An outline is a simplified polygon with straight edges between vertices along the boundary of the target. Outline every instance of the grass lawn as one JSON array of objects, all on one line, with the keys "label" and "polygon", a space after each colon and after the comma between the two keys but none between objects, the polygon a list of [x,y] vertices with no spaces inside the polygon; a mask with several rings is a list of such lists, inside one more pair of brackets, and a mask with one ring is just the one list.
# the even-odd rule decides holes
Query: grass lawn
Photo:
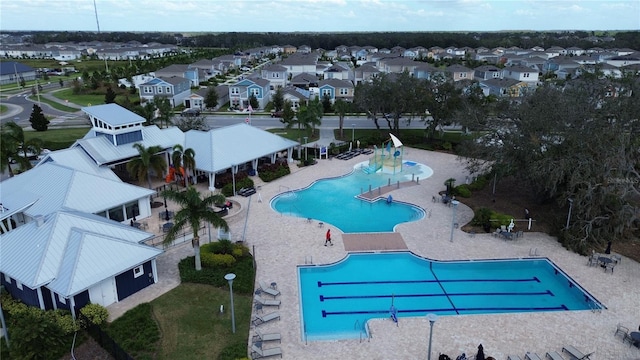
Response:
[{"label": "grass lawn", "polygon": [[[236,333],[232,333],[229,290],[203,284],[183,283],[175,289],[151,302],[154,316],[158,322],[162,336],[158,359],[217,359],[225,348],[239,346],[243,349],[247,349],[247,343],[251,318],[252,296],[234,293]],[[224,305],[224,314],[219,314],[220,305]]]},{"label": "grass lawn", "polygon": [[58,150],[68,148],[75,141],[83,137],[87,133],[90,128],[88,127],[82,128],[50,129],[44,132],[32,131],[24,131],[25,140],[29,140],[33,138],[40,138],[44,143],[44,148],[51,150]]},{"label": "grass lawn", "polygon": [[6,113],[4,112],[8,111],[8,107],[5,105],[0,105],[0,114],[2,113]]},{"label": "grass lawn", "polygon": [[[75,112],[79,111],[79,109],[63,105],[57,102],[50,100],[43,96],[40,96],[40,102],[45,103],[49,105],[53,108],[61,111],[70,112]],[[30,96],[30,99],[33,100],[38,101],[38,100],[37,96]]]},{"label": "grass lawn", "polygon": [[[105,94],[78,94],[80,95],[73,94],[73,89],[69,88],[59,91],[53,92],[52,95],[62,100],[67,100],[72,103],[82,106],[100,105],[105,103]],[[125,99],[125,97],[119,94],[116,98],[116,103],[122,103]],[[139,95],[129,95],[134,99],[139,99]]]}]

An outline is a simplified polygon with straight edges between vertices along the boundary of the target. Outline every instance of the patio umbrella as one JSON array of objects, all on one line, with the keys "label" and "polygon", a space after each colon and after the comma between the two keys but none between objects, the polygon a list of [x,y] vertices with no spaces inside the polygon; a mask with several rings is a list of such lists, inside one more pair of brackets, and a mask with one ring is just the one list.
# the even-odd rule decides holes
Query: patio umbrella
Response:
[{"label": "patio umbrella", "polygon": [[612,242],[610,241],[608,241],[607,246],[605,252],[605,254],[610,254],[611,252],[611,248]]},{"label": "patio umbrella", "polygon": [[477,360],[485,360],[485,357],[483,349],[483,345],[481,343],[478,347],[478,351],[475,358]]}]

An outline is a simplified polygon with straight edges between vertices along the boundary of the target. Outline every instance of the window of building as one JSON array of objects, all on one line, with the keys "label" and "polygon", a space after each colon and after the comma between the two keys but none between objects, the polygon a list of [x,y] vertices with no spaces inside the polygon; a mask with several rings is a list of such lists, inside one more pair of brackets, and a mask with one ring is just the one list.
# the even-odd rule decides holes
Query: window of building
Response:
[{"label": "window of building", "polygon": [[235,87],[231,88],[231,94],[239,94],[239,89]]},{"label": "window of building", "polygon": [[113,208],[108,211],[109,217],[109,219],[120,222],[123,222],[124,220],[124,216],[122,207],[115,207],[117,208]]},{"label": "window of building", "polygon": [[157,88],[157,93],[163,93],[163,87],[159,86]]},{"label": "window of building", "polygon": [[137,278],[143,275],[144,273],[143,265],[141,265],[133,269],[134,278]]},{"label": "window of building", "polygon": [[251,94],[257,97],[258,97],[260,93],[260,89],[254,88],[251,89]]},{"label": "window of building", "polygon": [[348,89],[346,88],[341,88],[340,91],[340,95],[347,95],[348,93]]},{"label": "window of building", "polygon": [[165,92],[167,93],[171,93],[171,88],[169,87],[165,87]]},{"label": "window of building", "polygon": [[147,86],[143,87],[143,89],[145,94],[149,94],[153,93],[153,91],[151,87],[150,86]]},{"label": "window of building", "polygon": [[140,215],[139,211],[138,202],[136,201],[125,204],[125,207],[127,219],[131,219]]},{"label": "window of building", "polygon": [[326,96],[331,96],[331,90],[329,89],[323,89],[322,92],[322,96],[328,95]]}]

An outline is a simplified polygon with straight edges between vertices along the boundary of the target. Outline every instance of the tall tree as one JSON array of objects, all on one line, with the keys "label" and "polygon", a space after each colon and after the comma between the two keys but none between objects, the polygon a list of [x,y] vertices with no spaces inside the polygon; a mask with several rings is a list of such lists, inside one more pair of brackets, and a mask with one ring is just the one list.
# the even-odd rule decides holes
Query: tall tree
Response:
[{"label": "tall tree", "polygon": [[202,198],[200,193],[192,185],[186,191],[166,190],[162,193],[166,198],[175,202],[181,209],[175,214],[173,227],[167,233],[164,240],[164,244],[169,244],[174,241],[177,234],[185,228],[190,227],[193,233],[193,237],[192,244],[194,248],[195,256],[195,269],[199,271],[201,267],[199,232],[200,228],[203,223],[208,223],[218,228],[228,231],[228,224],[213,209],[216,204],[224,203],[225,199],[223,195],[215,194]]},{"label": "tall tree", "polygon": [[171,120],[172,112],[172,107],[169,99],[165,97],[155,96],[153,101],[155,106],[157,110],[156,112],[158,115],[157,120],[160,124],[160,127],[168,127],[172,124]]},{"label": "tall tree", "polygon": [[284,92],[283,88],[279,87],[278,86],[272,100],[273,104],[273,107],[275,111],[279,111],[283,110],[284,102]]},{"label": "tall tree", "polygon": [[256,98],[255,94],[251,94],[249,98],[249,103],[251,107],[255,110],[259,109],[259,103],[257,97]]},{"label": "tall tree", "polygon": [[43,112],[41,107],[34,103],[31,115],[29,120],[33,129],[37,131],[46,131],[50,122],[46,117]]},{"label": "tall tree", "polygon": [[13,170],[10,165],[12,161],[16,162],[19,166],[21,170],[27,170],[32,168],[29,157],[39,155],[43,148],[43,143],[41,139],[37,138],[26,140],[22,127],[13,122],[8,122],[2,126],[0,141],[1,141],[0,148],[2,152],[0,156],[0,161],[3,170],[7,167],[11,177],[13,174]]},{"label": "tall tree", "polygon": [[[569,229],[563,232],[562,239],[567,246],[579,252],[585,252],[593,248],[602,248],[609,240],[620,241],[638,235],[638,225],[640,221],[640,208],[637,200],[640,195],[640,172],[638,168],[640,158],[637,149],[639,143],[637,115],[640,107],[633,94],[640,88],[640,80],[628,82],[604,78],[599,79],[575,80],[563,88],[556,88],[549,85],[540,88],[522,98],[522,105],[514,107],[503,116],[489,118],[483,136],[466,142],[461,149],[467,157],[467,168],[478,169],[481,161],[487,166],[504,171],[520,179],[523,187],[529,187],[535,190],[540,199],[554,199],[560,207],[565,207],[570,198],[573,204]],[[613,88],[617,95],[610,93]]]},{"label": "tall tree", "polygon": [[218,95],[216,91],[215,87],[211,87],[207,92],[204,101],[206,108],[214,109],[218,104]]},{"label": "tall tree", "polygon": [[423,119],[427,125],[427,131],[430,137],[433,138],[438,127],[450,124],[454,118],[456,113],[459,109],[462,100],[462,87],[460,87],[452,81],[444,78],[436,78],[431,81],[424,82],[426,89],[421,98],[420,105],[427,110],[423,115]]},{"label": "tall tree", "polygon": [[177,174],[181,175],[180,171],[180,167],[184,167],[187,179],[184,179],[186,184],[191,171],[192,173],[195,169],[195,151],[190,148],[184,149],[182,145],[176,144],[173,148],[172,156],[171,156],[173,164]]},{"label": "tall tree", "polygon": [[335,113],[338,115],[339,119],[339,124],[340,138],[344,138],[343,130],[344,132],[344,119],[347,112],[349,108],[349,104],[345,101],[341,99],[337,99],[334,105]]},{"label": "tall tree", "polygon": [[115,103],[116,95],[116,94],[110,86],[108,86],[106,91],[105,98],[105,104],[110,104]]},{"label": "tall tree", "polygon": [[129,173],[141,182],[145,179],[147,180],[148,188],[152,188],[150,171],[153,170],[157,177],[161,178],[163,173],[167,166],[164,156],[160,154],[163,150],[163,148],[159,146],[151,146],[147,148],[140,143],[136,143],[132,146],[139,152],[139,157],[135,158],[128,162],[126,166]]}]

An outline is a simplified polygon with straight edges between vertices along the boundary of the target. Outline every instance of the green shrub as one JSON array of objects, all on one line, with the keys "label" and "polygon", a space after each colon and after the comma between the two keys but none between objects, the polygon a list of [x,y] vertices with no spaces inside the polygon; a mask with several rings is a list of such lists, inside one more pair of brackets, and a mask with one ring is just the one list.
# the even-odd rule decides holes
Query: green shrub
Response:
[{"label": "green shrub", "polygon": [[442,147],[444,150],[451,151],[453,147],[451,143],[447,141],[442,144]]},{"label": "green shrub", "polygon": [[214,254],[231,254],[233,249],[234,245],[230,240],[220,239],[218,241],[206,244],[201,247],[201,252],[205,251]]},{"label": "green shrub", "polygon": [[254,291],[255,269],[254,271],[253,257],[245,257],[237,260],[231,268],[214,268],[204,267],[198,271],[195,270],[195,261],[193,256],[181,260],[179,264],[180,277],[182,282],[186,282],[208,284],[217,287],[224,287],[228,286],[228,282],[223,277],[230,272],[237,275],[233,285],[235,291],[242,294],[251,295]]},{"label": "green shrub", "polygon": [[223,268],[230,268],[235,264],[236,260],[231,254],[223,254],[201,253],[201,262],[203,267],[218,268],[222,267]]},{"label": "green shrub", "polygon": [[290,174],[290,169],[287,163],[278,163],[276,164],[266,164],[261,166],[258,170],[258,174],[261,180],[265,182],[269,182],[285,176]]},{"label": "green shrub", "polygon": [[480,175],[474,179],[474,181],[469,184],[469,189],[473,191],[476,191],[484,189],[489,182],[488,176],[484,175]]},{"label": "green shrub", "polygon": [[474,217],[471,221],[472,225],[479,226],[484,226],[488,224],[491,224],[490,219],[491,219],[492,211],[487,208],[483,207],[478,209],[475,212]]},{"label": "green shrub", "polygon": [[107,309],[101,305],[97,304],[89,304],[80,309],[80,313],[85,316],[88,320],[90,324],[82,324],[85,329],[88,325],[92,324],[96,325],[101,326],[105,324],[108,318],[109,314]]},{"label": "green shrub", "polygon": [[[249,188],[254,187],[254,183],[253,180],[247,177],[247,178],[242,179],[235,182],[235,187],[236,191],[237,191],[243,188]],[[229,197],[234,195],[233,190],[233,183],[228,183],[222,187],[222,193],[225,197]]]},{"label": "green shrub", "polygon": [[216,360],[238,360],[249,359],[246,357],[247,351],[247,345],[243,343],[237,343],[226,346],[221,352],[218,356]]},{"label": "green shrub", "polygon": [[514,217],[510,215],[494,212],[492,212],[491,219],[491,223],[492,227],[499,227],[503,225],[505,226],[509,225],[511,221]]},{"label": "green shrub", "polygon": [[472,194],[470,188],[469,190],[469,186],[465,184],[463,184],[454,188],[454,193],[458,196],[465,198],[467,198],[471,197]]}]

